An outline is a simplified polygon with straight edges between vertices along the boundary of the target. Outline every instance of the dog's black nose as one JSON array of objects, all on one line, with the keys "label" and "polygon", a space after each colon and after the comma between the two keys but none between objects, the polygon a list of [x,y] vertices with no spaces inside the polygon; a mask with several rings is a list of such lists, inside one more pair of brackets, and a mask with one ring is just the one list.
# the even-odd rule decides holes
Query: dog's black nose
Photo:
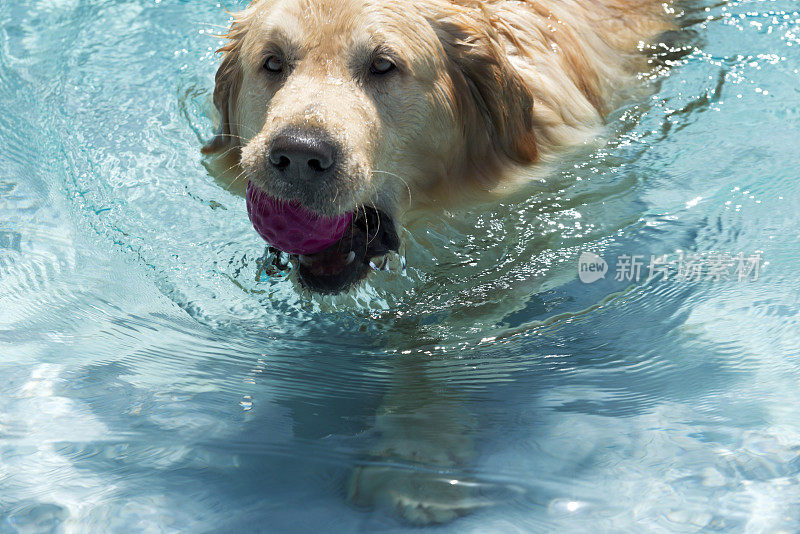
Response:
[{"label": "dog's black nose", "polygon": [[323,132],[310,130],[312,131],[292,131],[279,134],[273,139],[269,153],[269,162],[276,169],[286,173],[297,179],[312,179],[319,178],[330,173],[333,169],[336,157],[336,151],[334,146]]}]

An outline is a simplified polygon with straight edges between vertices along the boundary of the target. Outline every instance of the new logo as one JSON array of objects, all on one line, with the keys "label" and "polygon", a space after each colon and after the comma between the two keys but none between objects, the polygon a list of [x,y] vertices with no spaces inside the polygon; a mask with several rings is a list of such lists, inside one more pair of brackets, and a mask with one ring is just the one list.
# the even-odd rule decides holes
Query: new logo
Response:
[{"label": "new logo", "polygon": [[603,258],[591,252],[582,252],[579,259],[578,266],[578,274],[581,281],[588,284],[596,281],[604,277],[608,271],[608,265]]}]

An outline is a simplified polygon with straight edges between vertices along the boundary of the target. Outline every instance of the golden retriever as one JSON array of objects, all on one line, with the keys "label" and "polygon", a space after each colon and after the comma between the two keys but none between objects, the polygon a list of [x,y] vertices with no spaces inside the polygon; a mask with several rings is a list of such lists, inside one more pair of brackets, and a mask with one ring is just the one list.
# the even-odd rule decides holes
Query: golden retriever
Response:
[{"label": "golden retriever", "polygon": [[471,194],[491,191],[521,166],[552,159],[559,148],[580,143],[593,136],[622,89],[630,85],[647,61],[639,48],[670,25],[667,4],[652,0],[256,0],[234,17],[217,74],[214,102],[221,116],[220,130],[204,151],[235,150],[244,175],[254,186],[275,197],[297,202],[322,215],[355,212],[351,230],[332,248],[300,259],[299,279],[312,290],[335,293],[349,288],[368,273],[370,260],[399,247],[395,223],[410,204],[444,205]]},{"label": "golden retriever", "polygon": [[[256,0],[234,16],[216,78],[214,102],[222,118],[218,133],[204,150],[234,152],[245,178],[268,195],[296,202],[323,215],[355,213],[346,236],[327,250],[299,258],[300,281],[311,290],[332,293],[348,289],[370,271],[369,261],[398,248],[397,226],[408,207],[450,205],[473,195],[487,195],[529,165],[556,159],[559,149],[591,139],[602,125],[605,114],[648,64],[640,49],[653,37],[672,27],[669,6],[658,0]],[[382,503],[417,524],[448,521],[476,506],[469,486],[436,473],[467,462],[472,453],[471,430],[474,424],[456,392],[448,392],[426,376],[424,361],[398,359],[394,380],[374,421],[381,437],[373,454],[432,467],[428,472],[368,464],[354,470],[347,491],[352,503],[366,506]]]}]

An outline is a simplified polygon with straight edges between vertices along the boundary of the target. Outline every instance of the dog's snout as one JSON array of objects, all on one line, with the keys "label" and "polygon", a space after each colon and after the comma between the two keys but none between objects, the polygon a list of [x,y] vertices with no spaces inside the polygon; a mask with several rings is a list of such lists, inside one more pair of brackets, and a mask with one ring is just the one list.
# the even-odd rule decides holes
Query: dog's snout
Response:
[{"label": "dog's snout", "polygon": [[329,174],[335,167],[336,151],[334,146],[323,132],[311,131],[293,131],[277,135],[272,142],[269,152],[269,162],[276,169],[298,179],[314,179]]}]

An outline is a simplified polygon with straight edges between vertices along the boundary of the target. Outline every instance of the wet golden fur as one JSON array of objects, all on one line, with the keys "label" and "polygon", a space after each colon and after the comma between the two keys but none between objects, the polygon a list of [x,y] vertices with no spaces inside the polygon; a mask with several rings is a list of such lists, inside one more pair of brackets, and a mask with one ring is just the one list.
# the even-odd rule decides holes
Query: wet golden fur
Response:
[{"label": "wet golden fur", "polygon": [[[244,174],[273,195],[298,199],[319,212],[336,213],[369,203],[395,216],[410,197],[416,204],[455,199],[465,192],[488,191],[500,184],[516,166],[552,159],[560,148],[580,143],[595,135],[605,113],[614,107],[620,90],[630,86],[646,63],[638,47],[669,27],[664,4],[655,0],[404,0],[256,0],[235,16],[216,78],[214,101],[221,115],[221,130],[206,150],[238,149]],[[329,131],[342,148],[342,174],[336,183],[299,199],[291,184],[278,183],[264,171],[268,143],[275,132],[288,125],[311,126]],[[387,79],[371,79],[367,67],[375,53],[388,55],[397,65],[397,72]],[[282,53],[292,69],[280,78],[266,76],[262,67],[266,54]]]}]

